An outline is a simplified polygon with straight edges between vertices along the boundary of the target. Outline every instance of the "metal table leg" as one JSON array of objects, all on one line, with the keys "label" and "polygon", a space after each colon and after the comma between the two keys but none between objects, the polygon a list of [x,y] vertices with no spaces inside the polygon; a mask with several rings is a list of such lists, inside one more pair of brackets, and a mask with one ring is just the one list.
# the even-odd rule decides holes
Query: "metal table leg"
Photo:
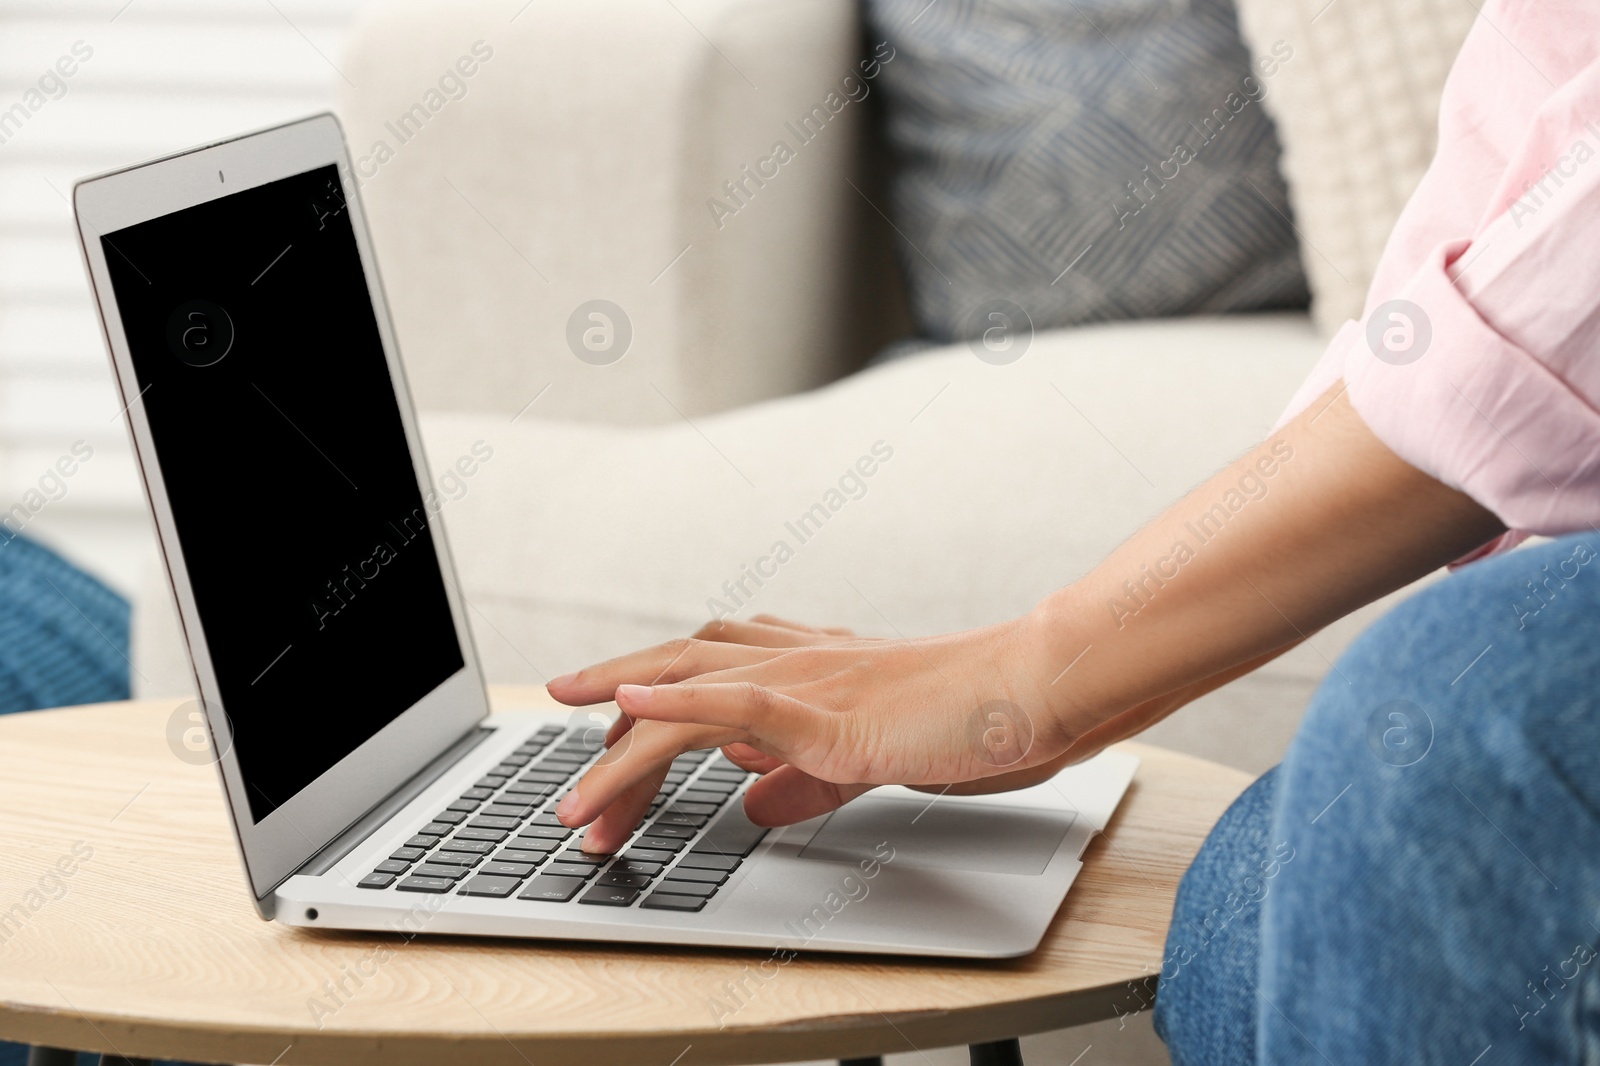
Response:
[{"label": "metal table leg", "polygon": [[1024,1066],[1019,1042],[1016,1038],[988,1043],[970,1045],[969,1049],[971,1066]]},{"label": "metal table leg", "polygon": [[26,1066],[76,1066],[77,1053],[73,1051],[46,1047],[30,1047]]}]

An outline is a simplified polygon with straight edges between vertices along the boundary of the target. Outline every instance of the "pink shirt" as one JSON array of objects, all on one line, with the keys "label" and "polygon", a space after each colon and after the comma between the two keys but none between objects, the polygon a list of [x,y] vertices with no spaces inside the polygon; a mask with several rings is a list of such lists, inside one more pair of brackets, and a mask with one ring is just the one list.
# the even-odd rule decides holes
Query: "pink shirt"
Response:
[{"label": "pink shirt", "polygon": [[1289,407],[1286,421],[1343,378],[1353,405],[1376,435],[1406,461],[1492,510],[1513,532],[1496,546],[1505,546],[1533,533],[1555,535],[1600,527],[1600,11],[1593,0],[1488,0],[1469,34],[1443,90],[1437,154],[1390,236],[1368,295],[1362,322],[1347,321]]}]

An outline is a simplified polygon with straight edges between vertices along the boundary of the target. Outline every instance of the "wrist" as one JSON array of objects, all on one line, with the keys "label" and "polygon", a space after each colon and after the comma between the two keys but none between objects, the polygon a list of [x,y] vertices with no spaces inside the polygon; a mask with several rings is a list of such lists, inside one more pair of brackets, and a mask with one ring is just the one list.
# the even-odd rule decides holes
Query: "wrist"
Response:
[{"label": "wrist", "polygon": [[1124,708],[1113,692],[1107,690],[1106,680],[1113,675],[1103,668],[1111,649],[1081,584],[1070,585],[1051,593],[1019,620],[1030,674],[1037,688],[1039,704],[1044,708],[1047,730],[1067,743]]}]

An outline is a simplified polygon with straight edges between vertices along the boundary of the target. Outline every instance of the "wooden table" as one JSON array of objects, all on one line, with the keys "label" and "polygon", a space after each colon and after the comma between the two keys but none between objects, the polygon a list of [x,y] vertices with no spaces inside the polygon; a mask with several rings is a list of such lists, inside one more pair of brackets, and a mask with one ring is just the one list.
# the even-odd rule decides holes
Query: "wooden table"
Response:
[{"label": "wooden table", "polygon": [[[1039,950],[1023,959],[984,963],[814,954],[788,963],[718,1029],[708,1002],[762,960],[762,952],[565,944],[453,937],[415,939],[301,930],[259,921],[250,905],[212,766],[178,759],[166,738],[176,701],[146,701],[18,714],[0,722],[0,1038],[49,1047],[228,1063],[451,1064],[731,1064],[861,1056],[1004,1039],[1139,1011],[1149,1001],[1177,883],[1209,828],[1250,779],[1240,772],[1156,748],[1129,744],[1144,762],[1117,816],[1087,851],[1086,864]],[[493,694],[500,707],[549,703],[540,688],[503,688]]]}]

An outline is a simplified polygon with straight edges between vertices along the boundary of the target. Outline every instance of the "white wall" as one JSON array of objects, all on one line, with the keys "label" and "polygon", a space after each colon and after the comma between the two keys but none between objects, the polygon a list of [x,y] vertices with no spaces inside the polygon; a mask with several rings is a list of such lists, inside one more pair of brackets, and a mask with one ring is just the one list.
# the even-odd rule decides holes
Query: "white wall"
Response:
[{"label": "white wall", "polygon": [[24,530],[56,548],[128,594],[153,556],[153,542],[75,236],[68,198],[73,181],[84,176],[331,107],[337,94],[343,38],[359,0],[0,0],[0,115],[21,101],[74,45],[93,52],[68,79],[23,120],[0,129],[0,329],[0,511],[9,510],[78,439],[92,446],[95,457],[65,483],[66,492],[29,518]]}]

